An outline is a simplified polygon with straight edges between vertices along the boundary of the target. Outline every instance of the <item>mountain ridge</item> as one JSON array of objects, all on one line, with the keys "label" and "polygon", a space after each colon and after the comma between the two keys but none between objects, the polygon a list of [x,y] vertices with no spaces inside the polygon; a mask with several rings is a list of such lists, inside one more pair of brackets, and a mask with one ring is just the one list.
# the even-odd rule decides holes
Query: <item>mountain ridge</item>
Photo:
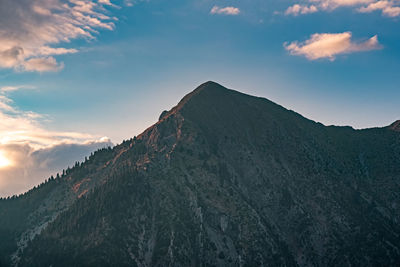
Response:
[{"label": "mountain ridge", "polygon": [[[396,190],[399,183],[400,165],[400,137],[396,132],[381,128],[357,130],[347,127],[328,127],[307,119],[268,100],[230,90],[208,81],[186,96],[157,122],[137,137],[126,141],[114,148],[101,151],[44,188],[59,182],[58,190],[70,199],[68,203],[55,216],[16,256],[14,263],[20,266],[124,265],[150,266],[159,265],[192,266],[207,265],[226,266],[237,265],[298,266],[317,265],[328,266],[359,265],[372,266],[377,264],[394,265],[400,258],[398,250],[400,246],[398,239],[400,214],[396,207],[400,204],[400,197]],[[6,214],[0,205],[0,214]]]},{"label": "mountain ridge", "polygon": [[388,126],[391,130],[395,131],[400,132],[400,120],[398,120],[394,122],[389,126]]},{"label": "mountain ridge", "polygon": [[239,94],[246,97],[256,98],[265,101],[267,101],[277,106],[282,108],[287,111],[292,112],[307,120],[329,127],[350,128],[354,130],[365,130],[377,128],[389,128],[396,131],[400,131],[400,119],[387,126],[383,126],[379,127],[377,126],[373,127],[369,127],[357,129],[349,125],[327,125],[322,123],[305,117],[301,114],[293,110],[285,108],[285,107],[278,104],[272,101],[267,98],[260,96],[255,96],[244,93],[231,89],[227,88],[216,82],[212,80],[205,82],[200,85],[194,90],[183,97],[181,101],[177,105],[167,112],[170,114],[175,112],[183,108],[185,104],[197,95],[203,91],[209,91],[211,92],[216,90],[223,91],[226,93],[230,93]]}]

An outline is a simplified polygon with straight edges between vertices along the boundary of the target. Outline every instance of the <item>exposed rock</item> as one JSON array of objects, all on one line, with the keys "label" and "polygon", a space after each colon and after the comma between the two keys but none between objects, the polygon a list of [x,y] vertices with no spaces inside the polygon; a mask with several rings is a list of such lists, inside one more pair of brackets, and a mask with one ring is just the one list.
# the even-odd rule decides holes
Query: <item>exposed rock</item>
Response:
[{"label": "exposed rock", "polygon": [[[73,193],[73,201],[29,243],[20,255],[19,266],[294,266],[395,266],[400,260],[400,212],[398,208],[400,203],[400,134],[385,128],[355,130],[349,127],[325,127],[265,99],[249,96],[225,88],[213,82],[207,82],[188,95],[158,122],[136,138],[95,156],[81,167],[71,170],[68,191]],[[77,198],[91,182],[90,192]]]},{"label": "exposed rock", "polygon": [[400,120],[398,120],[396,121],[389,126],[390,129],[395,131],[400,132]]},{"label": "exposed rock", "polygon": [[159,119],[159,121],[163,119],[168,113],[168,112],[169,111],[165,110],[160,114]]}]

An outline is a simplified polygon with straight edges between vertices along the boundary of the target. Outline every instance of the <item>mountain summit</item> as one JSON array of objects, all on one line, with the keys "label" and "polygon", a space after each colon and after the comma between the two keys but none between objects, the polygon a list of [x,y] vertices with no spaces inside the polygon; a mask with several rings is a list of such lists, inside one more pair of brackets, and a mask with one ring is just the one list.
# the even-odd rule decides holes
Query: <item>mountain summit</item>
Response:
[{"label": "mountain summit", "polygon": [[400,132],[400,120],[398,120],[396,121],[389,126],[389,128],[395,131]]},{"label": "mountain summit", "polygon": [[387,128],[356,130],[349,127],[327,127],[307,119],[268,100],[239,93],[212,82],[207,82],[183,98],[176,107],[162,114],[159,121],[140,135],[113,148],[99,151],[84,162],[67,171],[63,176],[52,180],[20,197],[0,201],[0,231],[5,238],[0,239],[0,249],[3,265],[34,266],[310,266],[394,266],[400,262],[400,196],[398,189],[400,182],[400,134]]}]

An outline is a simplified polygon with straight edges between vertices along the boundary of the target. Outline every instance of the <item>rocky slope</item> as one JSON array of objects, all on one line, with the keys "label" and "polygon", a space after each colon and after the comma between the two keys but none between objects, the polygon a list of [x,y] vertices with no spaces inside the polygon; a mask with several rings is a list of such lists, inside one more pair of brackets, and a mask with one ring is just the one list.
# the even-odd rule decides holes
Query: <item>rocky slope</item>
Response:
[{"label": "rocky slope", "polygon": [[[388,127],[362,130],[355,130],[349,127],[327,127],[309,120],[270,101],[232,91],[210,81],[202,85],[184,98],[176,107],[160,116],[160,121],[139,136],[112,149],[102,151],[83,164],[72,169],[65,175],[20,198],[0,202],[0,224],[13,210],[19,217],[35,214],[35,223],[21,225],[15,236],[36,228],[35,239],[30,237],[12,262],[19,266],[280,266],[395,266],[400,260],[400,194],[400,134],[395,123]],[[19,203],[21,209],[35,197],[39,203],[22,215],[20,210],[11,209],[11,203]],[[45,221],[40,212],[43,205],[48,213]],[[5,229],[2,225],[1,231],[9,233],[12,226]],[[10,236],[7,244],[11,244],[14,237]]]}]

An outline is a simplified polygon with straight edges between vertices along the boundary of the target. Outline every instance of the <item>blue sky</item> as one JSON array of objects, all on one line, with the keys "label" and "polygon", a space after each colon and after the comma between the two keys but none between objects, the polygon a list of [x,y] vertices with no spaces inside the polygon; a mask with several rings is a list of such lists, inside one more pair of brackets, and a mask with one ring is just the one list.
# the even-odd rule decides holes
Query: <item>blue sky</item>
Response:
[{"label": "blue sky", "polygon": [[[399,31],[400,1],[358,0],[337,0],[271,1],[251,0],[214,1],[208,0],[193,1],[161,0],[136,1],[108,0],[95,1],[89,0],[10,0],[0,2],[0,58],[0,88],[9,88],[0,93],[0,113],[3,119],[13,121],[0,126],[0,150],[10,154],[10,145],[28,145],[33,151],[66,144],[108,144],[105,135],[115,144],[136,135],[155,122],[162,111],[171,108],[187,93],[204,81],[213,80],[233,89],[270,99],[309,118],[326,124],[345,125],[361,128],[387,125],[400,118],[400,109],[397,103],[400,96],[400,36]],[[32,18],[31,27],[21,26],[18,16],[11,16],[19,10],[27,18]],[[65,26],[65,18],[77,20],[77,10],[84,18],[71,29]],[[17,134],[12,138],[8,138],[20,121],[25,135]],[[48,138],[38,140],[29,133],[40,131]],[[0,168],[0,190],[2,174],[5,181],[10,179]],[[79,28],[89,32],[91,36],[79,35]],[[64,21],[54,16],[57,12],[65,15]],[[91,22],[86,18],[97,18]]]}]

